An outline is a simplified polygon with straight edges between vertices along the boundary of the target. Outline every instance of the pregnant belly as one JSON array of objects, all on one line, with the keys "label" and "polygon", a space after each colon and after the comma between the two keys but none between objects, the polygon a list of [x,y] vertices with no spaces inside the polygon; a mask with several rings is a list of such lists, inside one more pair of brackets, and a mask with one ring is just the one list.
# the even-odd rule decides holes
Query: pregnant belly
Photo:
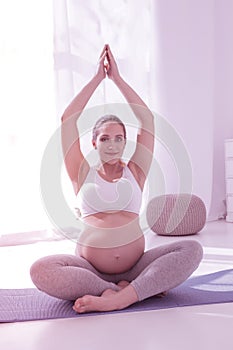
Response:
[{"label": "pregnant belly", "polygon": [[119,227],[112,228],[100,227],[93,227],[88,226],[81,235],[77,244],[76,253],[77,254],[83,257],[87,260],[98,270],[103,273],[113,274],[116,273],[121,273],[125,272],[134,266],[135,264],[140,258],[144,252],[145,242],[144,236],[137,222],[135,221]]},{"label": "pregnant belly", "polygon": [[127,271],[132,268],[142,255],[144,251],[145,244],[143,236],[135,241],[127,244],[112,248],[100,248],[88,246],[84,246],[78,243],[76,253],[83,257],[87,260],[98,270],[103,273],[111,274],[118,273],[122,273]]}]

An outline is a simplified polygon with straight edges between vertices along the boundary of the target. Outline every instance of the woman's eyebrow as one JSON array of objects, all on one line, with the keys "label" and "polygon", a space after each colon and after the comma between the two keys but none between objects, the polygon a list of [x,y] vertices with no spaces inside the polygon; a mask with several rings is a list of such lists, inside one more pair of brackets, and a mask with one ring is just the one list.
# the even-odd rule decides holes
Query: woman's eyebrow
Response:
[{"label": "woman's eyebrow", "polygon": [[[110,137],[110,135],[108,134],[100,134],[100,137]],[[123,137],[124,137],[124,136],[123,132],[122,134],[118,134],[113,137],[120,137],[118,136]]]}]

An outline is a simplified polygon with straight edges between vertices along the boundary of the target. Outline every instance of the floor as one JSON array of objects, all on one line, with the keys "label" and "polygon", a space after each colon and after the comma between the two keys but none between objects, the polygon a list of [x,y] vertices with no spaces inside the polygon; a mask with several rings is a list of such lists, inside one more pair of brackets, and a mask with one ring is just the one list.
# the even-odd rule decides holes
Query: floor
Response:
[{"label": "floor", "polygon": [[[91,350],[120,349],[149,350],[192,349],[232,350],[233,346],[232,332],[233,328],[233,303],[186,307],[163,310],[149,311],[134,313],[103,315],[70,319],[48,320],[17,323],[0,324],[0,349],[9,350],[53,350],[74,349]],[[1,273],[0,288],[22,288],[33,287],[27,271],[33,261],[42,256],[55,253],[72,253],[74,248],[74,242],[61,240],[56,242],[41,242],[21,246],[7,247],[0,247],[0,255]],[[195,239],[202,243],[204,250],[204,258],[200,266],[194,274],[198,275],[233,268],[233,223],[227,223],[223,220],[215,222],[209,222],[199,234],[194,236],[188,236],[182,239]],[[148,247],[166,243],[180,238],[163,237],[148,233],[146,237]]]}]

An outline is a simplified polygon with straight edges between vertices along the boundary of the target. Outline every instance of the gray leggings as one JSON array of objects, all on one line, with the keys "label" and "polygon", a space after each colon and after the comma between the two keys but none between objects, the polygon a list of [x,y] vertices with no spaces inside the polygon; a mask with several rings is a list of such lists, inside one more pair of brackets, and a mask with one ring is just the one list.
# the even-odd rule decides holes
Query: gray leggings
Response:
[{"label": "gray leggings", "polygon": [[171,289],[177,286],[186,280],[194,271],[198,267],[203,255],[203,251],[201,246],[197,241],[191,240],[184,240],[157,247],[146,251],[138,261],[129,271],[119,274],[103,274],[96,270],[88,261],[81,257],[73,255],[54,255],[42,258],[33,264],[30,271],[32,280],[37,288],[50,295],[61,299],[70,300],[74,300],[87,294],[98,296],[102,294],[104,290],[110,288],[116,291],[120,289],[116,283],[122,280],[126,280],[132,285],[136,292],[139,300],[143,300],[147,298]]}]

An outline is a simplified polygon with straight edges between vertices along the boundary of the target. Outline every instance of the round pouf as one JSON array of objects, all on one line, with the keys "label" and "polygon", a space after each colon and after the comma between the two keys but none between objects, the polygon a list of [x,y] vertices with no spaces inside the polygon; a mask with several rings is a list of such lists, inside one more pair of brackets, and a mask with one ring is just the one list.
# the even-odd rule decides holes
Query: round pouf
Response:
[{"label": "round pouf", "polygon": [[148,224],[152,231],[159,235],[173,236],[190,235],[194,234],[198,232],[204,227],[206,220],[206,208],[202,200],[198,196],[191,194],[168,194],[156,197],[151,200],[148,205],[146,214]]}]

